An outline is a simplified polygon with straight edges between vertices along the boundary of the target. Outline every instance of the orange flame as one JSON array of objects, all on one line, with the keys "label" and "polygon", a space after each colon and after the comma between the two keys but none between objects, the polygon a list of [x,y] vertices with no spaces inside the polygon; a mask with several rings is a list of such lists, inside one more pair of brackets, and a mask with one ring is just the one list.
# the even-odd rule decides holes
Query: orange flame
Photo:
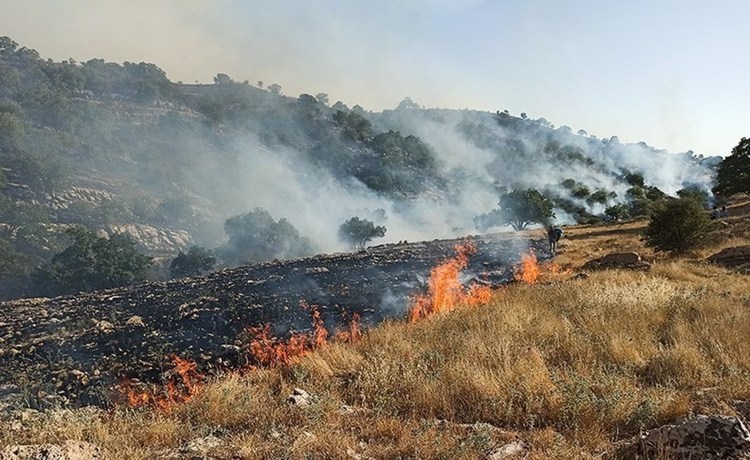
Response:
[{"label": "orange flame", "polygon": [[529,252],[523,255],[522,255],[520,264],[516,267],[516,271],[514,276],[515,280],[525,282],[529,284],[536,284],[541,274],[541,270],[537,262],[536,256],[533,252]]},{"label": "orange flame", "polygon": [[350,322],[347,330],[337,332],[334,336],[334,340],[338,342],[348,343],[352,343],[359,339],[362,335],[362,332],[360,328],[359,323],[360,316],[358,313],[354,313]]},{"label": "orange flame", "polygon": [[178,404],[189,401],[199,392],[203,385],[204,376],[197,371],[197,364],[174,355],[171,358],[174,365],[173,373],[169,378],[165,388],[160,391],[155,385],[150,388],[137,388],[133,380],[125,379],[119,384],[119,390],[126,399],[129,406],[136,408],[144,406],[148,406],[167,411],[171,410]]},{"label": "orange flame", "polygon": [[319,311],[316,306],[309,306],[301,301],[301,308],[310,311],[312,322],[312,331],[308,333],[300,333],[294,334],[285,341],[280,340],[271,334],[269,324],[248,328],[252,338],[248,346],[248,351],[252,360],[260,367],[272,367],[287,366],[295,362],[298,358],[307,354],[313,350],[326,344],[329,335]]},{"label": "orange flame", "polygon": [[477,251],[472,243],[468,242],[463,244],[456,245],[456,256],[444,263],[435,267],[431,270],[428,285],[428,290],[426,294],[416,296],[409,314],[409,321],[414,322],[418,320],[437,313],[451,311],[461,304],[477,305],[488,301],[491,295],[491,291],[489,287],[473,284],[469,289],[465,289],[460,280],[460,272],[468,266],[469,257]]}]

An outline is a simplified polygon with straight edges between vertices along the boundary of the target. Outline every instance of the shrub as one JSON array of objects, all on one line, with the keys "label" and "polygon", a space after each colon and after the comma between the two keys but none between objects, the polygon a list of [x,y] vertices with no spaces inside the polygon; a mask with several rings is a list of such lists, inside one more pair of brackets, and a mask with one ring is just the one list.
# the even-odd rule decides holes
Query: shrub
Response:
[{"label": "shrub", "polygon": [[669,199],[655,210],[647,227],[644,234],[646,245],[652,247],[656,250],[679,253],[694,247],[706,236],[710,223],[709,217],[697,201],[689,198]]}]

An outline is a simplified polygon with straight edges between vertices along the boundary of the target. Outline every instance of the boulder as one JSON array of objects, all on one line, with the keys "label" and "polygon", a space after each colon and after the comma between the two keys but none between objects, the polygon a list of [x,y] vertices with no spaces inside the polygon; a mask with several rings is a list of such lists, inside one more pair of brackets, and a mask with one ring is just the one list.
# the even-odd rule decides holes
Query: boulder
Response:
[{"label": "boulder", "polygon": [[651,264],[643,260],[642,260],[639,254],[634,252],[627,252],[623,253],[612,253],[596,259],[591,260],[585,263],[583,267],[584,270],[615,269],[619,268],[637,270],[648,270]]},{"label": "boulder", "polygon": [[750,245],[746,245],[744,246],[739,246],[727,248],[724,249],[718,253],[711,255],[707,260],[712,263],[732,268],[737,267],[743,267],[750,268]]}]

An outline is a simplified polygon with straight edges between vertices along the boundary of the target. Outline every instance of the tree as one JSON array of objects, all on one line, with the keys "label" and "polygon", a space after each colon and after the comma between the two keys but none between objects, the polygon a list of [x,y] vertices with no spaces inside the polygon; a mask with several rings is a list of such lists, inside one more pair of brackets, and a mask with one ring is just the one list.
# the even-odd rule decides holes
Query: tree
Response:
[{"label": "tree", "polygon": [[717,171],[716,186],[713,190],[718,194],[726,196],[736,193],[750,193],[750,139],[743,137],[739,142],[732,150],[731,155],[723,159],[719,165]]},{"label": "tree", "polygon": [[196,246],[192,246],[185,255],[181,250],[178,255],[174,258],[170,264],[170,278],[176,278],[199,276],[213,269],[217,258],[212,256],[211,251],[205,248]]},{"label": "tree", "polygon": [[352,245],[358,249],[363,249],[366,244],[375,238],[383,237],[386,232],[385,226],[376,226],[373,222],[366,219],[361,219],[356,216],[349,219],[340,225],[338,235],[340,240]]},{"label": "tree", "polygon": [[473,220],[478,229],[483,230],[495,226],[511,225],[516,230],[521,230],[531,223],[545,223],[550,219],[555,217],[553,210],[553,203],[539,191],[532,189],[525,190],[514,190],[501,196],[497,208],[489,213],[478,216]]},{"label": "tree", "polygon": [[611,220],[615,221],[619,221],[626,220],[631,218],[630,208],[627,204],[619,203],[621,204],[616,204],[610,207],[606,208],[604,212]]},{"label": "tree", "polygon": [[280,95],[282,87],[278,84],[274,83],[270,85],[266,88],[273,94]]},{"label": "tree", "polygon": [[701,207],[706,208],[709,202],[709,193],[701,187],[695,185],[691,185],[677,191],[678,197],[688,199],[692,199],[699,203]]},{"label": "tree", "polygon": [[255,263],[280,258],[294,258],[308,256],[315,252],[312,243],[308,238],[302,237],[293,225],[283,218],[277,222],[267,211],[261,208],[256,208],[252,211],[226,219],[224,227],[229,239],[226,245],[222,248],[221,253],[225,260],[240,263]]},{"label": "tree", "polygon": [[669,199],[656,208],[644,233],[645,245],[652,247],[657,251],[681,253],[697,245],[707,234],[710,224],[710,218],[703,208],[696,200],[689,198]]},{"label": "tree", "polygon": [[213,78],[214,84],[219,85],[228,85],[234,82],[232,80],[227,74],[221,73],[219,73]]},{"label": "tree", "polygon": [[361,115],[352,111],[346,111],[338,110],[332,116],[333,120],[342,130],[344,136],[352,140],[359,142],[364,142],[369,141],[372,137],[372,126],[371,122]]},{"label": "tree", "polygon": [[72,227],[65,232],[73,241],[67,248],[53,257],[51,262],[39,268],[35,276],[45,294],[50,295],[66,294],[127,285],[145,280],[149,269],[153,263],[151,257],[139,253],[132,238],[128,234],[116,233],[107,238],[98,237],[94,232],[80,227]]}]

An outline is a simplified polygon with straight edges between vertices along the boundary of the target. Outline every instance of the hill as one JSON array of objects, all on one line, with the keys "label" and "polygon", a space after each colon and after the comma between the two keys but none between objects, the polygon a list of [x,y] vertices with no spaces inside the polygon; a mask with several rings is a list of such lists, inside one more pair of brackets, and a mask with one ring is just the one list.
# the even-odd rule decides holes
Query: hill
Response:
[{"label": "hill", "polygon": [[[28,411],[0,422],[0,446],[48,443],[46,449],[87,449],[105,458],[387,458],[528,458],[532,459],[641,458],[746,458],[750,436],[740,421],[749,416],[748,315],[748,275],[706,262],[706,256],[726,247],[750,244],[746,201],[730,205],[730,217],[715,223],[705,245],[680,258],[650,253],[638,236],[646,221],[618,224],[568,227],[555,261],[558,265],[542,264],[539,279],[496,286],[492,295],[479,302],[460,300],[448,310],[409,321],[392,320],[365,332],[322,341],[315,349],[281,361],[273,361],[218,378],[197,375],[195,367],[179,365],[165,373],[177,393],[165,399],[148,392],[135,394],[156,407],[129,408]],[[583,270],[586,260],[613,250],[640,252],[651,264],[650,270]],[[699,434],[679,436],[682,418],[711,421]],[[280,350],[293,342],[269,342],[256,336],[255,351]],[[370,262],[386,257],[388,246],[372,250]],[[417,250],[422,244],[391,247],[392,252]],[[333,259],[317,259],[314,264],[332,266]],[[433,270],[430,279],[452,272]],[[20,447],[7,447],[5,455]],[[525,236],[540,235],[532,229]]]},{"label": "hill", "polygon": [[[149,279],[164,280],[170,258],[194,245],[215,249],[221,267],[345,249],[336,232],[340,224],[354,215],[387,227],[386,242],[458,237],[476,231],[474,219],[497,208],[499,194],[512,190],[536,188],[552,200],[559,223],[589,222],[647,214],[651,203],[686,188],[708,193],[717,158],[704,158],[691,152],[671,154],[642,143],[621,144],[615,135],[604,140],[524,114],[424,108],[407,98],[393,110],[376,113],[338,101],[331,105],[326,94],[286,96],[278,85],[254,86],[217,73],[214,85],[193,85],[169,81],[159,66],[149,63],[112,63],[101,60],[54,62],[4,36],[0,38],[0,298],[44,294],[31,274],[70,243],[63,230],[80,224],[104,236],[124,231],[134,237],[141,251],[155,257],[158,264]],[[273,221],[283,221],[295,250],[249,255],[233,246],[225,224],[228,218],[262,208]]]}]

